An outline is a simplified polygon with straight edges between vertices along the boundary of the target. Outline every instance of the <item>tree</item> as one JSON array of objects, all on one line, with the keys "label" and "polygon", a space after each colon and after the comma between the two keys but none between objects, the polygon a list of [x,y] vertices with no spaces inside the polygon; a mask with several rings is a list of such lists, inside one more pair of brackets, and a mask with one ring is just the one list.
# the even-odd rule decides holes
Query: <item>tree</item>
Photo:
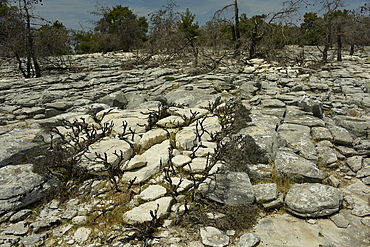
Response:
[{"label": "tree", "polygon": [[342,61],[342,51],[344,39],[346,34],[345,29],[346,31],[346,26],[348,25],[352,26],[351,18],[350,18],[348,10],[337,10],[333,12],[334,19],[333,23],[335,36],[336,36],[337,46],[337,61]]},{"label": "tree", "polygon": [[363,6],[358,9],[348,11],[348,18],[346,18],[346,24],[343,28],[344,37],[344,42],[350,46],[350,55],[353,55],[355,51],[355,46],[359,46],[362,47],[370,44],[370,32],[369,28],[370,22],[370,18],[367,14],[368,9]]},{"label": "tree", "polygon": [[[25,37],[25,45],[27,61],[26,62],[26,72],[22,68],[21,70],[25,78],[29,78],[33,75],[37,77],[41,77],[41,71],[35,49],[34,34],[34,29],[31,25],[31,19],[34,18],[31,11],[34,4],[42,3],[42,0],[18,0],[18,4],[21,18],[25,24],[25,31],[24,29]],[[20,68],[22,63],[19,54],[16,53]]]},{"label": "tree", "polygon": [[213,18],[211,21],[207,22],[205,26],[203,26],[201,34],[200,39],[204,47],[206,47],[210,51],[216,55],[218,55],[233,46],[230,28],[229,23],[228,23],[221,19],[217,19]]},{"label": "tree", "polygon": [[306,45],[319,45],[322,39],[325,34],[324,26],[324,22],[323,18],[319,17],[317,13],[311,12],[309,12],[304,14],[304,20],[302,24],[301,22],[300,29],[303,35],[303,43]]},{"label": "tree", "polygon": [[[14,54],[18,62],[19,68],[25,78],[29,78],[33,76],[40,77],[41,75],[41,70],[36,52],[35,40],[34,39],[35,28],[31,23],[35,17],[32,13],[32,9],[34,5],[42,2],[42,0],[18,0],[13,2],[18,6],[9,6],[5,4],[9,1],[2,1],[1,6],[1,24],[2,29],[1,34],[3,42],[2,43],[3,48],[8,49],[7,55]],[[26,69],[23,67],[25,62]]]},{"label": "tree", "polygon": [[73,32],[73,45],[74,49],[77,54],[93,53],[99,50],[96,44],[96,39],[97,41],[96,35],[91,31],[78,30]]},{"label": "tree", "polygon": [[323,54],[322,58],[322,62],[325,63],[328,61],[328,52],[330,47],[332,46],[334,29],[335,13],[338,9],[344,5],[342,0],[324,0],[321,2],[322,6],[321,10],[324,10],[324,25],[325,33],[324,44],[324,48],[322,52]]},{"label": "tree", "polygon": [[35,34],[36,40],[36,44],[38,48],[39,53],[42,57],[47,56],[59,56],[69,54],[71,53],[71,48],[70,41],[69,32],[65,26],[60,21],[56,21],[51,25],[47,24],[43,25],[39,28]]},{"label": "tree", "polygon": [[35,42],[36,50],[40,63],[44,65],[48,69],[56,69],[65,68],[70,65],[66,63],[69,56],[64,56],[72,53],[71,46],[71,37],[70,32],[60,21],[56,21],[51,24],[45,24],[40,27],[35,33]]},{"label": "tree", "polygon": [[11,51],[14,51],[13,47],[19,42],[15,41],[20,39],[16,38],[18,37],[20,32],[14,32],[14,30],[23,30],[23,23],[17,11],[18,11],[16,7],[12,7],[8,6],[6,1],[2,1],[0,4],[0,55],[5,56],[12,56]]},{"label": "tree", "polygon": [[232,40],[234,44],[234,57],[238,57],[240,54],[240,48],[241,46],[239,20],[239,9],[237,0],[233,0],[235,1],[231,4],[225,6],[221,9],[215,12],[214,19],[220,19],[221,14],[226,10],[233,6],[234,10],[234,22],[224,20],[229,23],[229,25],[231,30]]},{"label": "tree", "polygon": [[179,31],[178,24],[181,18],[180,14],[174,9],[178,7],[174,0],[168,0],[166,5],[157,11],[150,14],[150,37],[148,41],[148,44],[152,54],[156,54],[160,51],[169,54],[173,55],[177,53],[181,48],[181,37],[179,37]]},{"label": "tree", "polygon": [[262,39],[265,34],[266,30],[267,24],[265,21],[267,15],[256,15],[250,18],[247,18],[246,14],[242,14],[241,18],[240,19],[240,28],[243,35],[247,37],[248,40],[249,38],[249,59],[256,58],[257,56],[257,47],[259,43]]},{"label": "tree", "polygon": [[179,22],[179,28],[182,33],[184,37],[184,41],[185,41],[184,47],[189,46],[191,47],[191,50],[194,57],[194,67],[198,67],[198,57],[199,51],[197,47],[196,46],[196,42],[199,36],[200,32],[199,25],[195,21],[195,15],[191,13],[189,9],[188,9],[183,13],[181,15],[181,19]]},{"label": "tree", "polygon": [[138,18],[128,7],[125,7],[118,5],[112,8],[100,6],[93,14],[101,16],[103,17],[95,23],[96,25],[94,29],[96,36],[97,50],[107,52],[116,50],[131,51],[132,49],[140,47],[146,38],[146,33],[148,30],[148,25],[145,17]]}]

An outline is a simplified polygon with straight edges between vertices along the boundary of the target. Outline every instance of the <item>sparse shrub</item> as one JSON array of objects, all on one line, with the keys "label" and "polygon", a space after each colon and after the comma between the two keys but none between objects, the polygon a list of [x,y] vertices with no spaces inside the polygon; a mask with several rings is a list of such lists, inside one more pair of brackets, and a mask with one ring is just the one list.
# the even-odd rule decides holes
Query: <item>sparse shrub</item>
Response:
[{"label": "sparse shrub", "polygon": [[177,79],[174,77],[167,76],[167,77],[162,78],[166,81],[174,81]]},{"label": "sparse shrub", "polygon": [[165,101],[161,101],[158,106],[158,109],[156,110],[152,110],[151,112],[147,113],[140,112],[144,115],[148,115],[148,123],[146,127],[147,130],[149,130],[153,128],[159,120],[164,118],[170,115],[167,110],[171,105],[169,104]]},{"label": "sparse shrub", "polygon": [[265,182],[270,183],[275,183],[277,186],[280,193],[286,194],[289,190],[291,186],[294,182],[294,178],[293,177],[283,176],[279,176],[274,170],[272,173],[271,179],[270,179]]},{"label": "sparse shrub", "polygon": [[174,224],[179,225],[186,228],[193,228],[197,226],[213,226],[224,231],[231,230],[235,230],[240,232],[245,231],[251,228],[256,222],[258,215],[257,207],[254,205],[236,205],[232,206],[228,205],[223,205],[213,201],[203,198],[198,198],[184,213],[179,215]]},{"label": "sparse shrub", "polygon": [[[74,184],[69,181],[73,181],[78,183],[86,180],[92,177],[86,170],[76,165],[87,150],[90,145],[107,136],[110,135],[113,125],[112,123],[107,123],[98,128],[86,122],[84,118],[72,121],[63,120],[54,125],[44,127],[52,132],[50,143],[38,147],[29,152],[25,159],[25,162],[35,164],[34,171],[45,176],[55,176],[66,185],[69,184],[70,189]],[[115,177],[115,172],[111,171],[111,179]],[[65,132],[60,130],[61,129],[67,130]],[[104,157],[100,157],[100,158],[104,161]],[[105,163],[105,165],[109,166],[110,164]]]},{"label": "sparse shrub", "polygon": [[229,171],[238,172],[247,172],[249,175],[249,171],[248,164],[255,164],[264,161],[264,153],[251,136],[247,135],[237,135],[229,138],[225,138],[218,144],[217,153],[218,159],[224,161],[226,165],[226,169]]},{"label": "sparse shrub", "polygon": [[[218,99],[214,104],[209,104],[209,110],[212,110],[218,117],[222,128],[221,132],[214,135],[214,138],[217,143],[217,149],[213,158],[217,160],[225,161],[225,165],[223,169],[236,172],[245,172],[249,175],[253,175],[249,171],[248,165],[266,161],[266,157],[264,151],[259,147],[251,136],[247,135],[238,135],[240,130],[248,126],[248,123],[251,122],[250,111],[242,104],[238,98],[233,98],[223,103]],[[253,176],[250,176],[251,180],[254,180]]]},{"label": "sparse shrub", "polygon": [[[159,205],[157,205],[157,209],[153,211],[151,209],[150,214],[152,219],[149,221],[132,225],[125,225],[124,223],[117,225],[114,230],[116,233],[112,236],[107,239],[103,239],[106,243],[111,244],[118,241],[124,244],[137,244],[142,243],[144,247],[149,245],[149,241],[155,238],[154,234],[157,230],[158,227],[162,226],[163,222],[158,216],[157,212],[158,212]],[[118,213],[119,217],[122,218],[121,211],[115,210],[111,212],[111,217],[115,217],[113,218],[116,219]],[[117,222],[115,220],[113,222]]]}]

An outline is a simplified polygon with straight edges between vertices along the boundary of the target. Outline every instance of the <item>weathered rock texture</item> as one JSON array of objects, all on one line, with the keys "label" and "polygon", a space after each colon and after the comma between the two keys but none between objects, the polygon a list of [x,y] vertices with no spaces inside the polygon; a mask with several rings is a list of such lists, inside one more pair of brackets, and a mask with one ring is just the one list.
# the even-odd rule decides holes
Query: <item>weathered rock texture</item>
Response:
[{"label": "weathered rock texture", "polygon": [[[278,67],[259,59],[252,59],[246,67],[229,63],[207,74],[192,75],[185,66],[122,69],[122,59],[127,59],[128,54],[109,53],[103,56],[96,54],[76,56],[75,63],[83,72],[52,75],[41,78],[19,79],[15,77],[0,79],[0,245],[8,246],[17,245],[35,246],[103,245],[122,246],[123,239],[131,239],[130,245],[138,245],[131,237],[145,235],[147,243],[156,246],[255,246],[259,241],[261,246],[369,246],[370,144],[369,57],[344,56],[344,61],[313,70],[301,67]],[[274,214],[260,219],[255,227],[239,234],[239,229],[228,229],[224,232],[208,225],[189,230],[171,226],[171,222],[177,222],[178,216],[189,211],[193,204],[192,197],[199,193],[224,207],[245,207],[256,202],[268,211],[284,206],[290,214]],[[59,185],[52,175],[64,170],[47,170],[47,176],[33,172],[42,163],[26,161],[35,153],[35,161],[47,158],[40,150],[52,150],[57,141],[62,139],[67,145],[83,147],[74,157],[85,181],[72,187],[75,194],[65,202],[57,199],[40,206],[38,211],[30,211],[32,203],[42,200]],[[85,127],[84,131],[73,137],[75,129],[59,123],[67,120]],[[50,131],[55,125],[65,139],[59,135],[50,136]],[[222,219],[223,214],[210,214],[213,220]],[[244,110],[236,113],[237,105],[232,102],[242,105]],[[136,229],[132,224],[146,228]],[[228,147],[233,150],[221,150]],[[315,219],[306,220],[299,217]]]}]

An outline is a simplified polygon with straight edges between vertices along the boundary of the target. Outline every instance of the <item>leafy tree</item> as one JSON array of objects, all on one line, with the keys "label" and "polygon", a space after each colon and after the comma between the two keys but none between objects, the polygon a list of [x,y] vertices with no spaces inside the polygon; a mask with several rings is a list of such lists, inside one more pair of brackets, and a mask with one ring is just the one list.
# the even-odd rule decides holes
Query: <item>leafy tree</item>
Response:
[{"label": "leafy tree", "polygon": [[350,47],[350,55],[353,55],[355,51],[355,46],[358,46],[363,47],[369,45],[370,45],[370,28],[369,30],[370,22],[370,17],[365,15],[362,9],[358,9],[360,10],[353,10],[349,12],[349,20],[343,31],[346,34],[344,38],[346,43],[351,46]]},{"label": "leafy tree", "polygon": [[318,45],[325,34],[324,26],[324,22],[323,18],[319,17],[317,13],[311,12],[309,12],[304,14],[304,20],[300,27],[301,31],[303,34],[303,41],[305,45]]},{"label": "leafy tree", "polygon": [[51,24],[45,24],[40,27],[35,33],[35,41],[36,51],[38,55],[39,60],[45,69],[64,69],[70,67],[70,64],[67,63],[69,57],[64,55],[72,54],[71,43],[71,31],[66,28],[61,22],[57,21]]},{"label": "leafy tree", "polygon": [[185,9],[187,10],[185,12],[181,14],[181,19],[179,23],[179,27],[181,31],[185,33],[188,39],[192,39],[197,37],[200,33],[199,24],[195,22],[195,15],[191,13],[189,9]]},{"label": "leafy tree", "polygon": [[112,8],[100,6],[96,12],[92,13],[103,17],[95,23],[96,25],[94,29],[96,35],[94,37],[97,44],[96,51],[102,51],[107,52],[117,50],[130,51],[141,46],[146,37],[146,33],[148,30],[148,25],[145,17],[138,18],[128,7],[125,7],[118,5]]},{"label": "leafy tree", "polygon": [[184,43],[185,41],[184,48],[188,46],[192,47],[191,48],[191,51],[194,57],[194,67],[197,67],[198,63],[198,59],[199,51],[197,46],[197,42],[196,42],[200,34],[199,24],[195,22],[195,15],[191,13],[189,9],[188,9],[183,13],[181,15],[181,19],[178,24],[180,31],[184,37]]},{"label": "leafy tree", "polygon": [[333,12],[334,19],[333,23],[334,29],[334,33],[336,37],[337,49],[337,61],[342,61],[342,51],[344,39],[346,34],[345,31],[347,25],[351,25],[351,19],[349,15],[349,11],[347,10],[337,10]]},{"label": "leafy tree", "polygon": [[52,25],[47,24],[42,26],[37,30],[36,35],[36,43],[39,49],[39,53],[43,56],[59,56],[71,53],[71,49],[70,42],[69,32],[65,26],[59,21],[55,21]]},{"label": "leafy tree", "polygon": [[248,39],[249,49],[249,59],[257,57],[257,47],[260,42],[263,38],[264,35],[267,30],[268,24],[265,22],[267,15],[256,15],[250,18],[247,18],[246,14],[242,14],[240,20],[240,27],[242,35],[246,37]]},{"label": "leafy tree", "polygon": [[[13,55],[12,52],[17,44],[17,40],[19,41],[18,37],[20,33],[19,30],[23,30],[23,23],[19,15],[18,16],[18,11],[16,7],[12,7],[8,6],[6,1],[2,1],[0,4],[0,54],[3,56],[9,56]],[[14,30],[18,30],[18,32],[14,32]]]},{"label": "leafy tree", "polygon": [[92,53],[98,51],[95,40],[96,41],[97,40],[96,35],[92,32],[91,31],[77,30],[78,31],[74,31],[73,38],[73,44],[75,52],[79,54]]}]

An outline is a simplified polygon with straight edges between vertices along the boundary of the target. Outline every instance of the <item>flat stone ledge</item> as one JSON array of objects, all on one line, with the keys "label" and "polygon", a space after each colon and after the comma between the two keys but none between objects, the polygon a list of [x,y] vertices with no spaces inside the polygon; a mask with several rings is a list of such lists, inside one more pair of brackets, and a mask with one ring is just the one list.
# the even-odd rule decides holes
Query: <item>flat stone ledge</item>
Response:
[{"label": "flat stone ledge", "polygon": [[329,186],[321,184],[315,183],[305,183],[303,184],[295,184],[291,187],[286,196],[285,201],[288,211],[295,215],[303,217],[320,217],[332,215],[338,211],[342,205],[343,199],[343,195],[342,191],[336,188]]}]

